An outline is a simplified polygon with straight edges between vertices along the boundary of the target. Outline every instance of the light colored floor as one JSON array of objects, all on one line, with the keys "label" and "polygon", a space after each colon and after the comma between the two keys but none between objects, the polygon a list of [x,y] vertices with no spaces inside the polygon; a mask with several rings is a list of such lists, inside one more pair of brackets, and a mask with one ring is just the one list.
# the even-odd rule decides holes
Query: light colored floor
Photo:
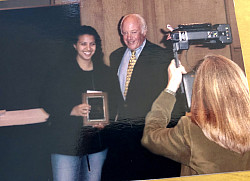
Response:
[{"label": "light colored floor", "polygon": [[250,181],[250,171],[243,171],[241,172],[235,172],[225,173],[217,174],[205,175],[201,175],[185,177],[168,178],[166,179],[159,179],[156,181]]}]

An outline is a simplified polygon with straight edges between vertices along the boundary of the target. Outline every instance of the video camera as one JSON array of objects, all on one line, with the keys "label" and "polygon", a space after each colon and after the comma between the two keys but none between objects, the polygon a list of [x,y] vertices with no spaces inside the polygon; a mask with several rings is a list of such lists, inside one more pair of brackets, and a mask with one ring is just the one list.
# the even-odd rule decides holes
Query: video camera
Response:
[{"label": "video camera", "polygon": [[[213,44],[217,45],[218,48],[221,48],[228,44],[232,44],[232,38],[231,29],[229,25],[227,24],[216,24],[212,26],[210,23],[205,23],[201,24],[196,24],[178,25],[178,28],[173,29],[169,24],[167,27],[171,32],[171,40],[173,44],[173,50],[177,68],[179,65],[178,56],[177,52],[180,50],[188,50],[190,45],[193,44],[198,44],[209,45]],[[196,73],[193,72],[183,75],[183,79],[181,85],[181,93],[185,93],[187,102],[187,111],[189,111],[191,106],[191,101],[193,81],[194,81],[195,74]]]},{"label": "video camera", "polygon": [[231,29],[229,25],[227,24],[216,24],[212,26],[210,23],[205,23],[203,24],[196,24],[178,25],[178,28],[174,29],[171,34],[171,39],[174,44],[176,44],[174,52],[175,51],[184,50],[188,50],[191,43],[202,44],[224,44],[224,45],[232,43],[232,38]]}]

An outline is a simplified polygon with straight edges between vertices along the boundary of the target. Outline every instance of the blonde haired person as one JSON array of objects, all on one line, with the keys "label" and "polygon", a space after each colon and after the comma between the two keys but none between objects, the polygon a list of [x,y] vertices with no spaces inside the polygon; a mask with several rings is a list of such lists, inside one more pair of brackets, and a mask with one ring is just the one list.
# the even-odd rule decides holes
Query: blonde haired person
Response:
[{"label": "blonde haired person", "polygon": [[168,68],[169,78],[169,82],[166,88],[155,101],[151,109],[146,118],[146,123],[142,140],[142,144],[153,153],[170,158],[182,164],[181,176],[190,175],[249,170],[250,166],[250,98],[247,80],[242,70],[232,61],[221,55],[207,55],[199,66],[196,75],[193,86],[191,109],[191,116],[183,116],[174,128],[166,128],[175,102],[174,92],[178,89],[182,78],[182,74],[186,73],[183,66],[176,68],[173,60]]}]

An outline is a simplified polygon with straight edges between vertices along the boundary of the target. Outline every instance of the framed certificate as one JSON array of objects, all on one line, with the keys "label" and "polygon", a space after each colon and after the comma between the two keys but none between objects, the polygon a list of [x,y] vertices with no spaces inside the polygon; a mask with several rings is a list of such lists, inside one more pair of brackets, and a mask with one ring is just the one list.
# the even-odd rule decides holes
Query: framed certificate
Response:
[{"label": "framed certificate", "polygon": [[109,123],[108,104],[108,97],[106,92],[95,92],[93,93],[83,93],[82,100],[83,98],[82,102],[85,103],[89,104],[91,107],[90,113],[86,116],[83,118],[83,122],[84,126],[91,126],[96,124],[101,123],[105,125]]}]

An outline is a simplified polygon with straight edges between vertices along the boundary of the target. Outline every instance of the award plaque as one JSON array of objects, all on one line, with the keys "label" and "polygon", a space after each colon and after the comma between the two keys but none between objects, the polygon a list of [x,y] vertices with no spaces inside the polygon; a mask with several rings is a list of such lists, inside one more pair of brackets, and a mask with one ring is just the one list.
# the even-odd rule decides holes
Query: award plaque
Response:
[{"label": "award plaque", "polygon": [[105,92],[96,92],[92,93],[83,93],[82,99],[83,98],[82,102],[90,105],[91,107],[90,113],[86,116],[83,117],[83,122],[84,126],[91,126],[96,124],[101,123],[105,125],[109,123],[108,104],[107,93]]}]

